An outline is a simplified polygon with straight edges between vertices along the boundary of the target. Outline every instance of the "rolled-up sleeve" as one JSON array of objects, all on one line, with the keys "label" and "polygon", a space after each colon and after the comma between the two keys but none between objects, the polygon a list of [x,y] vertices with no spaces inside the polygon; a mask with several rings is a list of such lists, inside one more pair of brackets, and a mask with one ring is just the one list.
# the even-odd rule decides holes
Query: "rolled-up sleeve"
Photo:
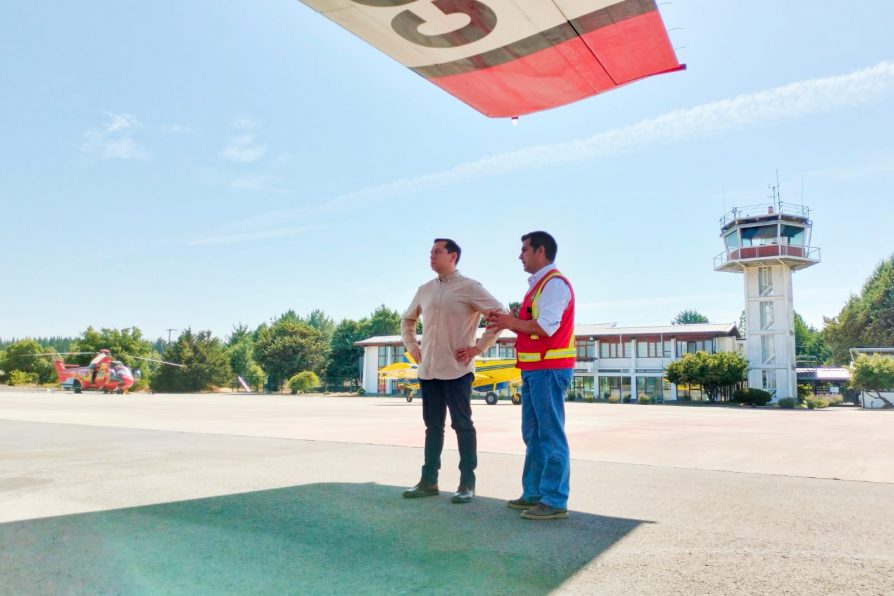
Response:
[{"label": "rolled-up sleeve", "polygon": [[[482,284],[477,282],[472,285],[472,294],[470,303],[474,309],[478,311],[481,315],[485,315],[489,312],[494,311],[508,312],[505,306],[484,288]],[[500,329],[488,329],[476,343],[476,348],[480,350],[482,353],[495,344],[500,333]]]},{"label": "rolled-up sleeve", "polygon": [[405,348],[408,352],[414,349],[420,349],[416,332],[416,324],[421,313],[420,298],[421,287],[414,297],[410,305],[401,317],[401,338]]}]

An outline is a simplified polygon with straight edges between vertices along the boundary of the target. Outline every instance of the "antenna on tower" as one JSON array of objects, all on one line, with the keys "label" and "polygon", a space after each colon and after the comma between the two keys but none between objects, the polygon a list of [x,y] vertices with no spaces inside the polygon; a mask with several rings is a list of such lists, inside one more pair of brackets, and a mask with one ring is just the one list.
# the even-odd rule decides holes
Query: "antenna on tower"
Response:
[{"label": "antenna on tower", "polygon": [[779,179],[779,171],[780,170],[776,169],[776,203],[777,211],[781,213],[781,191]]}]

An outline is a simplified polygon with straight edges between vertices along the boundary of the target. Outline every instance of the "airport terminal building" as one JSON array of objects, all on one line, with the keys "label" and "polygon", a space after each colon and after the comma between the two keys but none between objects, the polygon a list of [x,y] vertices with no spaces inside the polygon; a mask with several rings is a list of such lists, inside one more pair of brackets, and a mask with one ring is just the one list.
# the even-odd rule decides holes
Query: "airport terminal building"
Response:
[{"label": "airport terminal building", "polygon": [[[668,364],[689,352],[737,352],[743,355],[744,347],[736,324],[716,324],[706,323],[639,327],[618,327],[613,324],[584,324],[575,326],[577,357],[572,385],[569,390],[571,396],[581,399],[605,399],[634,400],[643,395],[651,397],[658,401],[698,401],[706,399],[699,386],[671,385],[663,378]],[[400,391],[395,382],[379,379],[377,371],[390,364],[403,361],[405,349],[399,335],[372,337],[354,344],[364,349],[362,361],[362,381],[364,390],[370,394],[392,394]],[[482,358],[515,358],[515,334],[504,330],[494,346],[484,354]]]}]

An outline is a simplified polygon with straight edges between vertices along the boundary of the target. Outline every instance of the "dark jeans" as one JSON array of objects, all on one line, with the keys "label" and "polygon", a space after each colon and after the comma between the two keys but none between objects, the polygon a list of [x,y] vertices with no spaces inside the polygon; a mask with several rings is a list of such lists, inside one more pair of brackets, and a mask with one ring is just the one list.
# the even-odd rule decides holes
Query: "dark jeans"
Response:
[{"label": "dark jeans", "polygon": [[451,420],[451,427],[456,431],[459,455],[460,486],[475,487],[475,470],[477,466],[477,436],[473,423],[470,401],[473,372],[454,380],[420,380],[422,399],[423,419],[426,427],[425,446],[425,459],[422,471],[422,481],[429,483],[436,483],[441,465],[441,453],[443,449],[446,413],[449,408]]}]

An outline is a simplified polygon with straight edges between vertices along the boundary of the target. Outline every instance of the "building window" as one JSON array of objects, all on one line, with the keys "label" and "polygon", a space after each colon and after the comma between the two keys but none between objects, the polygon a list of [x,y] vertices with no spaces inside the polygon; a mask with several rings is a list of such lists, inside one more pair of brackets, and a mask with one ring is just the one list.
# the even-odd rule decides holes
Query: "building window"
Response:
[{"label": "building window", "polygon": [[601,398],[615,402],[628,402],[632,401],[631,392],[631,377],[627,376],[599,376],[599,389]]},{"label": "building window", "polygon": [[387,359],[388,357],[388,346],[378,346],[378,368],[384,368],[388,363]]},{"label": "building window", "polygon": [[637,358],[656,358],[661,357],[662,344],[658,341],[640,340],[637,343]]},{"label": "building window", "polygon": [[594,377],[587,375],[589,376],[577,376],[573,377],[572,383],[568,391],[568,395],[576,399],[592,399],[594,396]]},{"label": "building window", "polygon": [[746,228],[741,229],[742,245],[746,247],[755,246],[763,246],[776,243],[778,236],[778,230],[777,225],[769,225]]},{"label": "building window", "polygon": [[728,249],[736,249],[741,247],[741,241],[740,243],[739,233],[738,229],[732,231],[725,236],[725,242]]},{"label": "building window", "polygon": [[695,340],[687,341],[677,340],[677,356],[680,357],[687,353],[693,353],[701,351],[709,353],[715,353],[715,343],[713,339],[707,339],[705,340]]},{"label": "building window", "polygon": [[805,228],[799,226],[785,225],[781,225],[781,234],[782,242],[792,245],[800,246],[804,246],[805,242]]},{"label": "building window", "polygon": [[763,364],[772,364],[776,361],[774,336],[765,335],[761,337],[761,356]]},{"label": "building window", "polygon": [[767,296],[772,295],[774,290],[773,286],[772,271],[772,267],[758,267],[759,296]]},{"label": "building window", "polygon": [[662,402],[664,397],[663,390],[663,380],[659,377],[637,377],[637,399],[644,396],[652,398],[654,402]]},{"label": "building window", "polygon": [[626,358],[631,356],[632,352],[632,342],[615,342],[600,340],[600,358]]},{"label": "building window", "polygon": [[692,384],[682,384],[677,386],[677,401],[705,401],[705,396],[700,385]]},{"label": "building window", "polygon": [[403,345],[398,346],[391,346],[391,362],[395,363],[403,361],[403,357],[405,350]]},{"label": "building window", "polygon": [[764,390],[768,392],[772,395],[775,395],[777,387],[776,384],[776,370],[761,370],[762,376],[762,385]]},{"label": "building window", "polygon": [[662,343],[664,344],[663,350],[663,354],[664,358],[673,358],[673,349],[671,340],[666,340]]},{"label": "building window", "polygon": [[774,302],[770,301],[762,301],[759,303],[760,313],[760,328],[763,330],[768,330],[773,328],[775,320],[774,313]]},{"label": "building window", "polygon": [[498,354],[500,358],[507,359],[516,359],[516,351],[514,345],[502,343],[503,344],[498,344]]},{"label": "building window", "polygon": [[576,339],[575,342],[577,355],[576,356],[578,361],[591,361],[595,359],[596,352],[595,339]]},{"label": "building window", "polygon": [[482,352],[481,358],[494,358],[498,357],[498,346],[494,345],[483,353]]}]

